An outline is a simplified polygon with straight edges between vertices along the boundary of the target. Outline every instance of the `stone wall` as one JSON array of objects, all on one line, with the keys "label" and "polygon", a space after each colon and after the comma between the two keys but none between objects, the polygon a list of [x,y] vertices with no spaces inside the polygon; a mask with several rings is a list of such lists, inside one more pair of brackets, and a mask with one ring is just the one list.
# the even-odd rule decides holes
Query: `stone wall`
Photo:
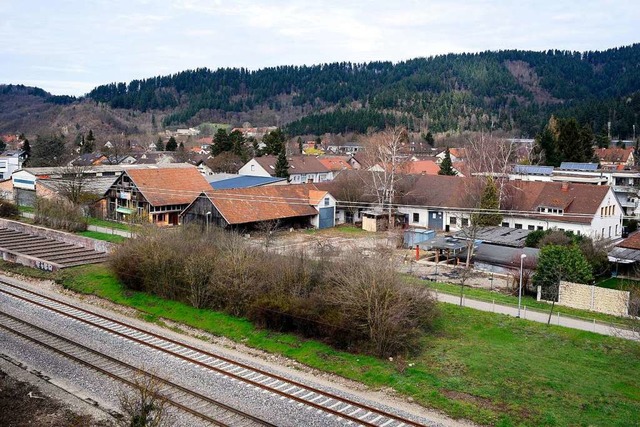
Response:
[{"label": "stone wall", "polygon": [[116,245],[112,243],[85,237],[61,231],[18,222],[0,218],[0,227],[22,232],[55,240],[74,245],[81,246],[88,249],[109,253],[114,249]]},{"label": "stone wall", "polygon": [[629,291],[622,291],[594,286],[567,282],[561,282],[559,289],[558,305],[593,311],[601,313],[623,316],[628,315]]}]

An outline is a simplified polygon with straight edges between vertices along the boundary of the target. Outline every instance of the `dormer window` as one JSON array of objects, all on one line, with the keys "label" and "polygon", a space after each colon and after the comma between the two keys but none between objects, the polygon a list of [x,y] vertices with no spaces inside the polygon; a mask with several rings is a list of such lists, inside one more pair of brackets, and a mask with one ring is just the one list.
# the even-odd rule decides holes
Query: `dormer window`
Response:
[{"label": "dormer window", "polygon": [[555,215],[563,215],[563,209],[561,209],[553,207],[540,206],[536,209],[539,213],[543,213]]}]

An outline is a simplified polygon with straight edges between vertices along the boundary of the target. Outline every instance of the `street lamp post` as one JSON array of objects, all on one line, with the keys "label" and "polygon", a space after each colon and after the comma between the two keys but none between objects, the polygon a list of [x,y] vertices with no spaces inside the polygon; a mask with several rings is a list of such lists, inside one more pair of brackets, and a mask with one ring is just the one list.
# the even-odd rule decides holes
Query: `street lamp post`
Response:
[{"label": "street lamp post", "polygon": [[519,283],[518,304],[518,308],[517,315],[516,317],[520,318],[521,308],[522,289],[523,273],[523,262],[526,257],[526,254],[522,253],[520,257],[521,262],[520,263],[520,279]]}]

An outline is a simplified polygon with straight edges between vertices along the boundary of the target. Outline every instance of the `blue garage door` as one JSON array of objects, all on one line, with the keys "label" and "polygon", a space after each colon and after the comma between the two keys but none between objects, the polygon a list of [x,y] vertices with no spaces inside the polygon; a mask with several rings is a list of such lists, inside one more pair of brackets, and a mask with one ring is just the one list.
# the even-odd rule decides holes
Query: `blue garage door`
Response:
[{"label": "blue garage door", "polygon": [[329,208],[320,208],[319,217],[319,229],[329,228],[334,226],[334,212],[335,212],[333,207]]}]

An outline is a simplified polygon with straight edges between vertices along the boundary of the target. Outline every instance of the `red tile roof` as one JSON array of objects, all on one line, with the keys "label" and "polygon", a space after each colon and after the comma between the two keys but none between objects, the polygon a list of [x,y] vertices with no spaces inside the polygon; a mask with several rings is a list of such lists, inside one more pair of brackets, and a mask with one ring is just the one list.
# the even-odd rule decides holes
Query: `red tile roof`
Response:
[{"label": "red tile roof", "polygon": [[160,166],[156,168],[127,169],[124,173],[129,176],[138,189],[149,203],[154,206],[177,205],[191,203],[200,193],[211,189],[210,185],[194,166],[190,165],[178,166],[174,165],[164,167]]},{"label": "red tile roof", "polygon": [[239,189],[215,190],[207,191],[206,195],[229,224],[238,224],[315,215],[319,212],[311,205],[316,205],[328,193],[316,189],[315,185],[307,184],[296,185],[265,186]]},{"label": "red tile roof", "polygon": [[318,158],[318,161],[324,165],[328,169],[332,171],[336,171],[349,170],[354,168],[348,163],[349,156],[323,156]]},{"label": "red tile roof", "polygon": [[640,250],[640,232],[636,232],[631,235],[615,246],[617,247]]},{"label": "red tile roof", "polygon": [[435,161],[429,160],[421,160],[417,161],[413,161],[405,163],[404,173],[413,174],[438,175],[439,170],[440,172],[440,167]]},{"label": "red tile roof", "polygon": [[614,163],[625,163],[629,160],[629,156],[634,152],[634,148],[618,148],[614,147],[612,148],[600,148],[595,150],[595,154],[597,155],[601,162]]}]

